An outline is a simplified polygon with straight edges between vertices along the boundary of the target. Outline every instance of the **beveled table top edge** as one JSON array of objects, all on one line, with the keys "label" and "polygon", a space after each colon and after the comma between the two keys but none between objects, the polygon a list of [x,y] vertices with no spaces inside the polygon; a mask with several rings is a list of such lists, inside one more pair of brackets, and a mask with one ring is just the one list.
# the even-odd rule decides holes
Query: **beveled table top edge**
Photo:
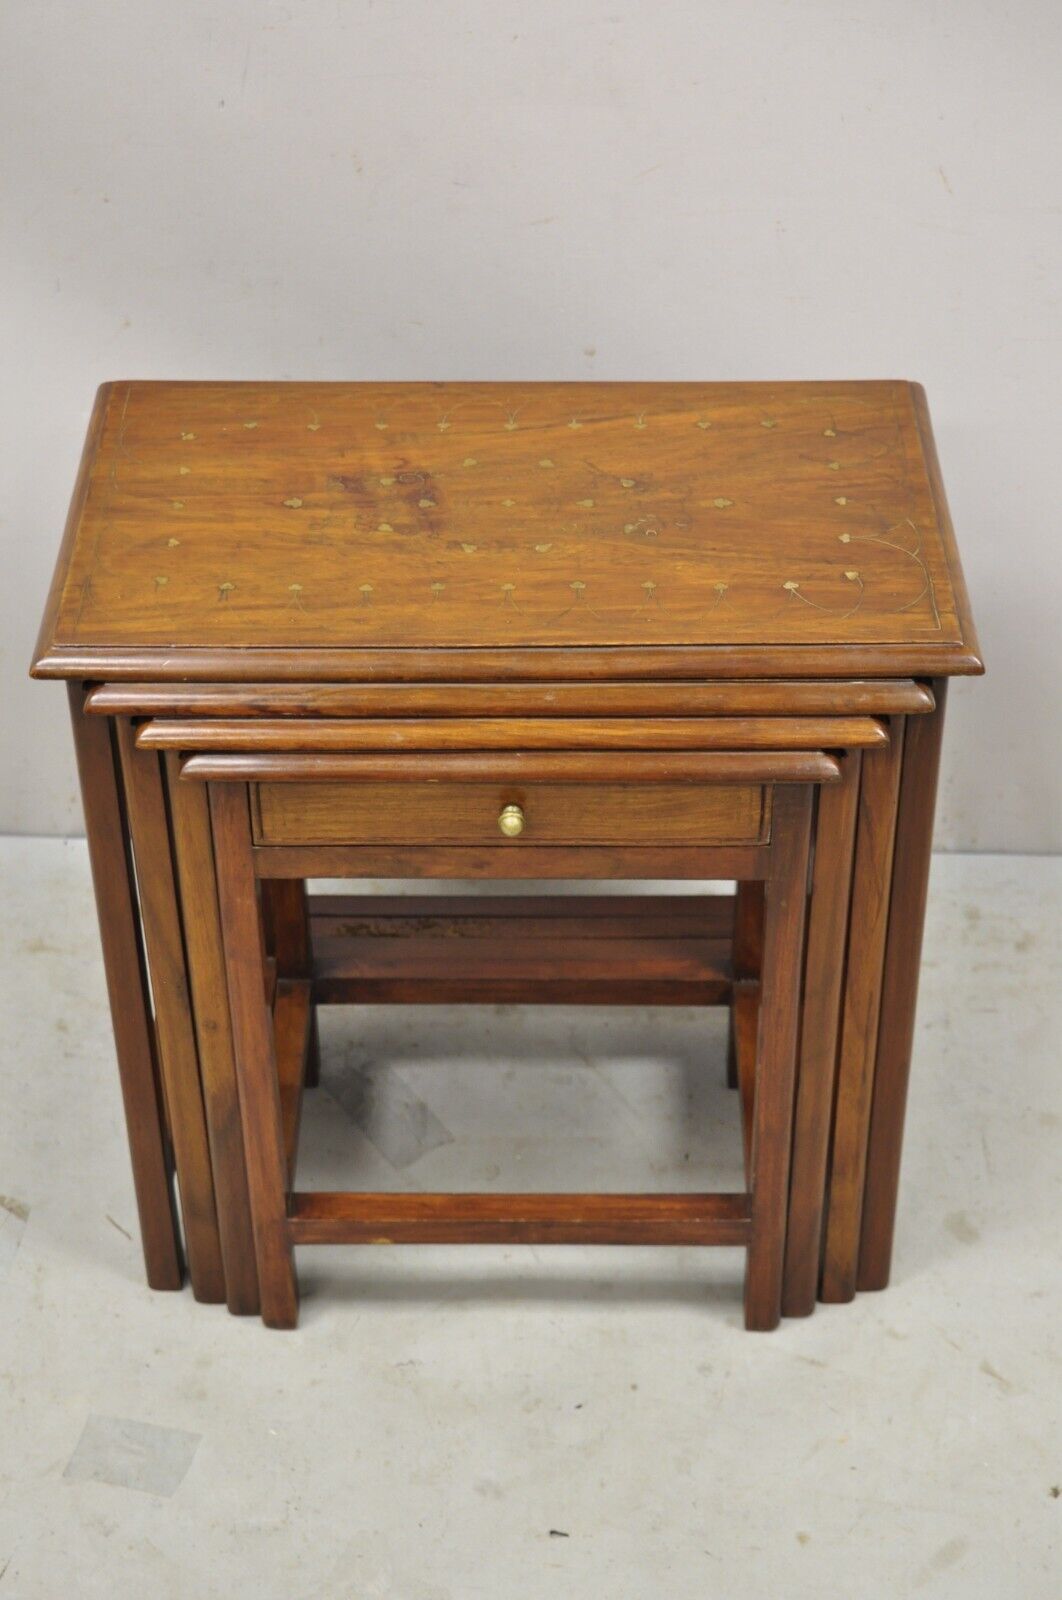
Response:
[{"label": "beveled table top edge", "polygon": [[52,646],[35,655],[29,673],[37,679],[79,678],[100,681],[259,683],[266,681],[312,683],[563,682],[659,681],[755,679],[849,680],[855,678],[978,676],[986,670],[979,651],[961,644],[931,649],[890,645],[784,646],[569,647],[560,651],[547,646],[503,649],[464,647],[383,650],[367,648],[305,650],[252,647],[229,651],[206,647],[142,650]]}]

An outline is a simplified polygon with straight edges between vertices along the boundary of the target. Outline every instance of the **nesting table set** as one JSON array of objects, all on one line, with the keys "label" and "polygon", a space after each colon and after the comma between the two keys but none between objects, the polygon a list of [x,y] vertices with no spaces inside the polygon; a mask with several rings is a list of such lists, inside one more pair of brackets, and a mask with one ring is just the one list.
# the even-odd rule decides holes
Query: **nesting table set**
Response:
[{"label": "nesting table set", "polygon": [[[746,1248],[745,1324],[758,1330],[888,1282],[947,678],[982,670],[922,390],[905,382],[742,384],[303,384],[118,382],[98,395],[33,669],[68,686],[148,1282],[193,1293],[285,1328],[298,1320],[295,1245],[440,1241],[734,1244]],[[742,1107],[745,1189],[734,1193],[562,1194],[305,1192],[295,1182],[301,1097],[318,1079],[317,1004],[493,1001],[730,1007],[730,1074]],[[511,895],[308,894],[308,879],[512,879]],[[520,895],[528,880],[733,881],[734,894]]]}]

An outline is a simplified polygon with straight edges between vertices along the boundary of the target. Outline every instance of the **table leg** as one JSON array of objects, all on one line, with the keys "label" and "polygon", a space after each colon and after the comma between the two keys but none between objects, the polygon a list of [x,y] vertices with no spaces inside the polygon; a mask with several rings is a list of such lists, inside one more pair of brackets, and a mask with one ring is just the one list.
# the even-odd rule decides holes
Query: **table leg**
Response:
[{"label": "table leg", "polygon": [[890,1275],[905,1110],[912,1052],[923,932],[931,856],[933,826],[948,680],[933,683],[937,706],[933,713],[908,719],[898,810],[895,858],[882,989],[882,1004],[867,1159],[858,1280],[860,1290],[883,1289]]},{"label": "table leg", "polygon": [[[759,981],[762,957],[764,912],[764,884],[757,880],[748,880],[736,884],[731,969],[733,985]],[[732,1002],[729,1017],[727,1059],[727,1083],[730,1088],[739,1088],[734,1009]]]},{"label": "table leg", "polygon": [[298,1290],[287,1220],[286,1157],[279,1098],[273,1025],[263,987],[261,922],[252,855],[247,791],[245,785],[220,783],[209,786],[226,971],[263,1320],[271,1328],[293,1328],[298,1319]]},{"label": "table leg", "polygon": [[[310,926],[305,882],[300,879],[275,879],[261,881],[262,909],[263,919],[267,925],[267,944],[276,960],[278,978],[312,978],[314,969]],[[311,1043],[307,1062],[305,1084],[309,1087],[316,1086],[319,1080],[319,1050],[315,1006],[311,1020]]]},{"label": "table leg", "polygon": [[175,858],[189,980],[193,1006],[203,1100],[213,1176],[227,1304],[233,1314],[258,1314],[259,1296],[229,1012],[209,810],[204,786],[180,781],[180,763],[176,752],[167,752],[166,771]]},{"label": "table leg", "polygon": [[745,1283],[745,1327],[765,1331],[778,1326],[781,1310],[798,1026],[802,972],[813,791],[809,785],[779,786],[775,791],[769,873],[766,889],[762,979],[749,1185],[753,1201]]},{"label": "table leg", "polygon": [[905,735],[904,718],[892,718],[888,748],[864,752],[857,820],[842,1028],[837,1081],[821,1290],[821,1298],[828,1302],[849,1301],[855,1294],[883,966],[895,837],[897,801]]},{"label": "table leg", "polygon": [[212,1303],[225,1302],[225,1284],[183,939],[175,882],[171,841],[160,762],[156,753],[137,749],[132,724],[123,717],[117,721],[117,737],[122,766],[149,973],[154,1000],[159,1057],[170,1118],[190,1277],[195,1298]]},{"label": "table leg", "polygon": [[787,1236],[783,1312],[787,1316],[805,1316],[813,1313],[818,1289],[831,1120],[837,1067],[840,1005],[844,974],[856,820],[860,785],[861,751],[851,751],[843,759],[841,784],[823,787],[819,793],[809,911]]},{"label": "table leg", "polygon": [[96,902],[147,1280],[153,1289],[179,1289],[183,1280],[183,1265],[172,1184],[172,1158],[166,1134],[155,1051],[155,1039],[141,937],[139,910],[110,719],[85,715],[83,685],[70,681],[67,687]]}]

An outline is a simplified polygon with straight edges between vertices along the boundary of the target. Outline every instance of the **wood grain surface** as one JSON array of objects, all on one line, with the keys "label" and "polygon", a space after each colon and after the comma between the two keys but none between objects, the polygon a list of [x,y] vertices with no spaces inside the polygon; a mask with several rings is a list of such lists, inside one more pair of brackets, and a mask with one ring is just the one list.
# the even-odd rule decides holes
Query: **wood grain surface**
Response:
[{"label": "wood grain surface", "polygon": [[855,680],[828,681],[604,682],[372,684],[240,683],[165,683],[125,682],[98,685],[86,697],[85,710],[91,714],[194,718],[259,717],[264,718],[577,717],[782,715],[786,716],[930,713],[935,702],[929,686],[913,680]]},{"label": "wood grain surface", "polygon": [[[760,786],[671,784],[620,785],[539,784],[523,786],[429,782],[410,784],[317,782],[302,784],[261,784],[252,790],[255,843],[265,845],[350,844],[501,844],[511,851],[561,844],[629,844],[655,846],[674,844],[756,843],[766,838],[769,825],[769,793]],[[524,830],[516,839],[504,840],[497,824],[502,808],[510,804],[522,806]]]},{"label": "wood grain surface", "polygon": [[945,505],[926,440],[927,416],[911,384],[893,381],[755,384],[397,384],[115,383],[102,395],[37,653],[39,673],[77,672],[98,651],[102,678],[143,662],[147,679],[185,676],[184,657],[206,650],[222,677],[261,677],[256,650],[308,679],[364,675],[368,653],[546,650],[601,647],[670,652],[693,646],[726,656],[730,674],[747,659],[753,675],[778,673],[777,650],[794,646],[813,677],[853,671],[853,646],[871,671],[978,671],[980,665]]},{"label": "wood grain surface", "polygon": [[573,750],[815,750],[881,746],[889,741],[884,723],[872,717],[791,717],[623,718],[485,718],[311,719],[158,719],[141,724],[137,738],[142,747],[174,750],[343,752],[405,750],[411,751],[568,749]]}]

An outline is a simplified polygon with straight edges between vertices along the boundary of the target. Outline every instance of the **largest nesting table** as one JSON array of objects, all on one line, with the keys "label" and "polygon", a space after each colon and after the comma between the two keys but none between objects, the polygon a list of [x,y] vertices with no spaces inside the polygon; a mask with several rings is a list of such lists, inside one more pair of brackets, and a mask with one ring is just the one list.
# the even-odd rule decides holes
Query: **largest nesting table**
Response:
[{"label": "largest nesting table", "polygon": [[[288,1326],[296,1319],[293,1243],[454,1239],[746,1244],[746,1322],[759,1328],[888,1282],[947,678],[982,670],[922,390],[905,382],[745,384],[303,384],[118,382],[99,392],[32,671],[67,680],[149,1284],[178,1288],[186,1267],[196,1296]],[[732,1079],[742,1098],[747,1184],[740,1195],[300,1195],[293,1182],[301,1091],[315,1080],[317,1003],[491,999],[547,1002],[728,1004]],[[730,896],[308,897],[308,878],[735,880]]]}]

